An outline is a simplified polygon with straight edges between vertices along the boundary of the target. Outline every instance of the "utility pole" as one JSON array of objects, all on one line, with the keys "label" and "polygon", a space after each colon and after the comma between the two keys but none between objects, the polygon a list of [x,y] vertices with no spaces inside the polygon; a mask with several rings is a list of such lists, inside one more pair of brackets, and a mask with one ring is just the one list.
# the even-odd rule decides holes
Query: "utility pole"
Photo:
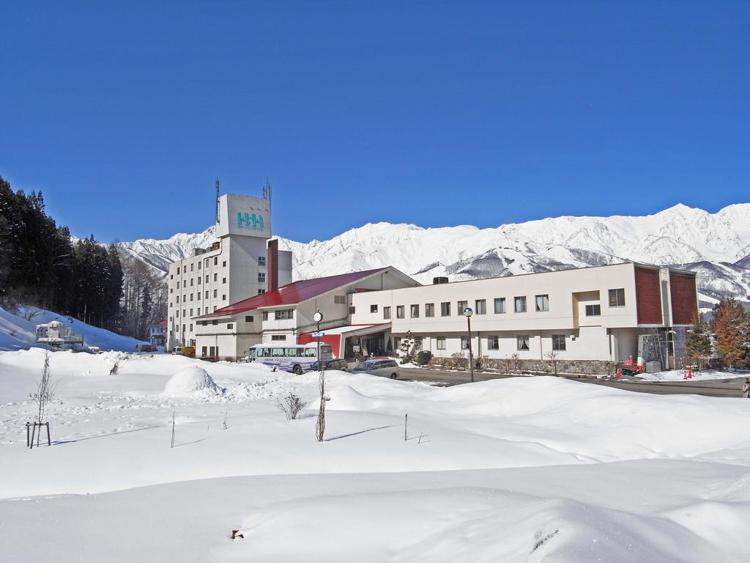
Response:
[{"label": "utility pole", "polygon": [[319,381],[320,385],[320,404],[316,429],[316,435],[317,441],[322,442],[324,438],[325,424],[325,405],[326,401],[325,392],[325,377],[324,366],[321,358],[320,343],[322,336],[320,332],[320,323],[323,319],[323,315],[319,310],[314,314],[313,319],[316,323],[317,351],[317,355],[318,367],[320,371]]}]

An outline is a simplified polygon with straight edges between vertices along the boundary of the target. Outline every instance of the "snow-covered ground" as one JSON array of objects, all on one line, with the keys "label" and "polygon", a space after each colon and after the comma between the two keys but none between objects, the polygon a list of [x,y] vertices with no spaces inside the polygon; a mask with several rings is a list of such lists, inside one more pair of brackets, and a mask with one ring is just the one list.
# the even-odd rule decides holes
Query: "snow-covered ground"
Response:
[{"label": "snow-covered ground", "polygon": [[10,312],[0,307],[0,351],[22,350],[31,347],[38,346],[35,340],[36,325],[57,320],[72,328],[75,333],[83,336],[85,345],[98,347],[103,350],[134,351],[136,346],[140,341],[134,338],[117,334],[107,330],[93,326],[71,317],[62,315],[40,308],[23,306],[16,312]]},{"label": "snow-covered ground", "polygon": [[[326,442],[315,442],[317,374],[295,376],[248,364],[206,363],[172,355],[139,356],[113,352],[97,355],[56,352],[49,356],[58,396],[49,412],[54,446],[26,450],[24,425],[35,409],[27,397],[38,379],[45,351],[36,349],[0,353],[0,561],[131,561],[394,561],[748,561],[750,554],[745,532],[750,516],[750,400],[634,393],[550,377],[511,378],[446,388],[340,372],[327,374]],[[292,391],[309,402],[300,420],[286,421],[276,399]],[[170,448],[173,412],[175,419],[175,448]],[[228,535],[237,528],[245,538],[232,541]],[[407,412],[409,425],[404,441],[404,416]]]},{"label": "snow-covered ground", "polygon": [[717,380],[739,378],[750,377],[750,373],[733,372],[711,369],[689,372],[686,370],[673,370],[650,373],[644,373],[637,376],[638,379],[645,381],[696,381]]}]

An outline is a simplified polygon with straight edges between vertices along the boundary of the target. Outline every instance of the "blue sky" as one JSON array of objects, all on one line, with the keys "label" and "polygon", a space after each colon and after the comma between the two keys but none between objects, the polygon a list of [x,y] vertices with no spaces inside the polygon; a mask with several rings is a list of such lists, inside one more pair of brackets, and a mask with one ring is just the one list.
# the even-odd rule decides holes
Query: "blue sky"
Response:
[{"label": "blue sky", "polygon": [[382,220],[433,226],[468,224],[487,226],[563,214],[644,214],[681,202],[711,210],[750,199],[748,144],[750,137],[750,3],[746,2],[285,2],[4,2],[0,8],[0,173],[17,188],[44,190],[51,213],[80,236],[92,233],[102,241],[126,240],[202,230],[212,222],[213,181],[219,176],[225,191],[257,194],[267,178],[274,186],[274,232],[301,241],[327,238],[351,227]]}]

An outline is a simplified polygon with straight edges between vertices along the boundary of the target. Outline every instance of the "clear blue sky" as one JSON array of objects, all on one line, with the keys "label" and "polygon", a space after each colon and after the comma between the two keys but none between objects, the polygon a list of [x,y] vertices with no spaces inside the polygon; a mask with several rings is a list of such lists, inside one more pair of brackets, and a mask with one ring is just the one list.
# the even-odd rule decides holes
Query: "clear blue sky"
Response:
[{"label": "clear blue sky", "polygon": [[51,213],[80,236],[92,233],[102,241],[126,240],[202,230],[212,222],[213,182],[218,175],[225,191],[257,194],[267,177],[274,186],[274,231],[301,241],[327,238],[353,226],[380,220],[434,226],[466,224],[489,226],[560,214],[646,214],[679,202],[714,210],[730,203],[750,201],[750,2],[570,1],[528,2],[220,2],[30,2],[3,2],[0,8],[0,173],[17,188],[44,190]]}]

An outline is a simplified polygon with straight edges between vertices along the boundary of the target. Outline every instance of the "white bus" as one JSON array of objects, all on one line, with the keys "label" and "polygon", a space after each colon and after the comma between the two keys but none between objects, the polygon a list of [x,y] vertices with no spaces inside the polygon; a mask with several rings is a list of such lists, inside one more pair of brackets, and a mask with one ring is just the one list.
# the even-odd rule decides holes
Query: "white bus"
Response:
[{"label": "white bus", "polygon": [[[271,366],[298,374],[310,369],[311,365],[318,360],[317,355],[317,342],[300,345],[278,344],[258,344],[250,347],[246,355],[247,361],[256,361]],[[321,360],[326,361],[333,359],[331,345],[320,343],[320,350]]]}]

